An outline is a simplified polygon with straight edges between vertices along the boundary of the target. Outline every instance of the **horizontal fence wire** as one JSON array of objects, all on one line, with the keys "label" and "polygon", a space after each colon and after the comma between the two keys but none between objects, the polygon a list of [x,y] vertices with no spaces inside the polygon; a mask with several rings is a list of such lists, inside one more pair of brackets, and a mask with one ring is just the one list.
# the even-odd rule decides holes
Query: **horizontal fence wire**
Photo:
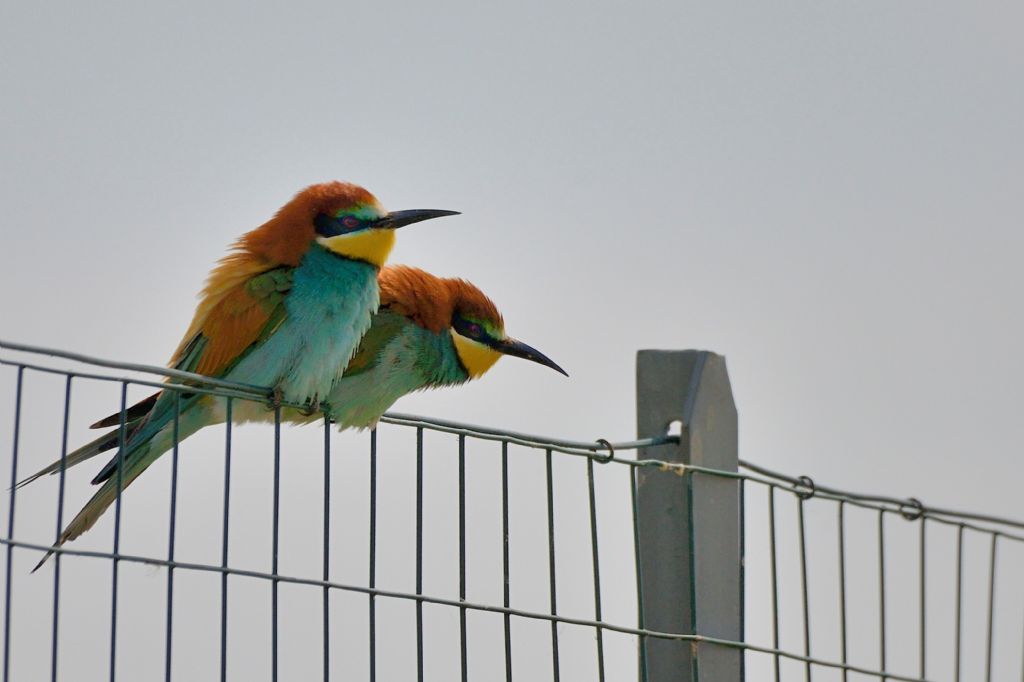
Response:
[{"label": "horizontal fence wire", "polygon": [[[993,515],[928,506],[917,500],[859,493],[823,485],[806,476],[791,476],[741,459],[741,471],[724,471],[624,454],[680,441],[677,435],[613,442],[602,438],[591,441],[566,440],[401,413],[386,413],[380,423],[414,431],[416,444],[415,503],[415,590],[406,592],[377,586],[378,441],[376,431],[370,432],[368,580],[366,585],[330,580],[331,444],[326,428],[323,444],[323,538],[321,578],[294,575],[280,571],[281,406],[274,405],[274,460],[271,571],[233,567],[229,542],[232,465],[231,411],[235,400],[269,401],[269,390],[161,368],[97,359],[77,354],[0,341],[0,347],[11,352],[44,355],[118,370],[162,376],[162,381],[61,369],[17,359],[0,358],[0,365],[11,367],[16,373],[11,453],[7,533],[0,541],[6,548],[3,679],[10,680],[12,609],[12,550],[54,554],[50,679],[58,679],[58,629],[61,580],[62,558],[70,556],[110,561],[112,576],[109,680],[117,677],[118,564],[125,562],[166,568],[164,678],[171,681],[176,576],[183,570],[220,576],[219,677],[228,679],[229,578],[254,578],[271,583],[271,677],[278,679],[278,585],[303,585],[322,589],[323,678],[328,680],[333,667],[328,644],[333,631],[328,604],[332,591],[367,595],[369,679],[376,679],[378,656],[377,612],[380,598],[414,603],[416,614],[417,677],[424,680],[424,604],[456,608],[459,620],[460,678],[470,680],[467,612],[501,614],[503,622],[504,677],[513,680],[513,618],[550,623],[551,679],[560,679],[559,624],[593,629],[597,678],[605,680],[605,633],[618,633],[638,638],[638,677],[646,682],[645,643],[652,639],[719,646],[769,657],[775,680],[783,679],[781,660],[799,664],[807,682],[818,668],[839,671],[845,682],[851,672],[883,680],[928,682],[928,642],[926,533],[931,524],[953,528],[957,537],[956,599],[953,677],[961,680],[963,633],[965,531],[989,537],[985,625],[985,679],[992,679],[998,580],[997,547],[999,542],[1024,543],[1024,522]],[[636,625],[603,618],[597,504],[594,482],[594,466],[628,466],[634,534],[636,530],[636,470],[642,468],[661,470],[667,475],[720,477],[744,482],[742,507],[749,511],[752,496],[763,494],[770,592],[770,642],[734,641],[698,633],[664,632],[645,627],[638,560]],[[22,419],[22,401],[27,371],[63,376],[66,382],[62,418],[57,521],[58,535],[64,521],[64,461],[68,453],[68,424],[73,382],[79,379],[110,382],[120,386],[120,445],[126,438],[127,387],[134,385],[170,390],[177,396],[170,487],[169,531],[164,558],[120,552],[120,494],[116,498],[114,544],[109,552],[30,542],[15,537],[15,517]],[[225,399],[227,415],[223,453],[223,497],[220,564],[176,559],[176,518],[178,503],[178,425],[182,393],[201,393]],[[547,610],[515,608],[509,590],[513,561],[509,543],[509,445],[538,450],[544,456],[549,596]],[[467,599],[466,440],[500,443],[503,593],[500,605]],[[458,599],[426,594],[423,579],[424,432],[436,432],[458,436]],[[559,613],[556,571],[556,488],[551,470],[554,455],[586,458],[589,540],[594,590],[591,618]],[[916,672],[887,670],[887,647],[908,645],[890,641],[887,626],[887,518],[899,518],[919,524],[917,587],[919,601]],[[878,666],[851,662],[848,647],[849,586],[847,525],[850,507],[877,513]],[[840,645],[836,658],[816,654],[816,631],[808,590],[808,554],[804,506],[812,500],[834,504],[837,529],[835,574],[838,578],[837,609]],[[799,652],[782,645],[777,499],[782,494],[795,500],[798,523],[802,641]],[[741,537],[748,538],[753,529],[746,526]]]},{"label": "horizontal fence wire", "polygon": [[[382,423],[425,428],[435,431],[506,443],[578,456],[591,457],[598,461],[610,461],[629,466],[656,467],[678,471],[684,465],[649,459],[625,459],[613,457],[617,452],[643,449],[678,442],[678,436],[674,435],[610,443],[602,438],[592,442],[561,439],[495,428],[387,411],[381,419]],[[270,400],[273,394],[269,389],[211,378],[201,375],[155,366],[133,363],[122,363],[70,352],[0,340],[0,349],[64,358],[85,364],[165,376],[169,379],[178,379],[188,384],[163,383],[60,369],[0,358],[0,364],[75,377],[134,384],[184,392],[196,392],[254,400]],[[915,497],[903,498],[849,491],[817,483],[807,476],[793,476],[741,459],[740,464],[749,474],[711,470],[691,465],[685,465],[688,470],[727,477],[755,480],[765,483],[774,481],[787,484],[795,488],[810,486],[815,496],[877,509],[883,508],[914,516],[921,515],[940,520],[944,518],[953,523],[975,521],[1024,530],[1024,521],[996,515],[925,505]],[[282,407],[305,409],[305,404],[281,402]]]}]

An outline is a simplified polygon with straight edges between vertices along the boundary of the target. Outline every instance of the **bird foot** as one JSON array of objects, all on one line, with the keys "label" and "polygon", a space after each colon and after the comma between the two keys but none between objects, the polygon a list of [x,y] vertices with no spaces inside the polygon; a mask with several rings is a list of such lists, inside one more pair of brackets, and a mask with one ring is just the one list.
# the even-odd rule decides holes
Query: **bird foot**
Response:
[{"label": "bird foot", "polygon": [[321,406],[321,402],[319,396],[315,396],[312,400],[308,402],[306,407],[301,410],[301,414],[308,417],[320,411]]},{"label": "bird foot", "polygon": [[272,392],[271,399],[266,405],[267,411],[276,411],[281,407],[283,400],[283,393],[280,387],[275,387]]}]

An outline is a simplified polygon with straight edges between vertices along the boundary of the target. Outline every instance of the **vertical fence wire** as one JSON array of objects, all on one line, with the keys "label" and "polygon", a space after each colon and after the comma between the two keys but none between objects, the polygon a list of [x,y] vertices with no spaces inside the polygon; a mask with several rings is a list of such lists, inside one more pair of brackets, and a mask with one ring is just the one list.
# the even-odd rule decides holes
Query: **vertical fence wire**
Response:
[{"label": "vertical fence wire", "polygon": [[[848,662],[847,615],[846,582],[845,520],[845,501],[840,500],[837,505],[838,509],[838,517],[837,521],[839,578],[839,607],[840,629],[840,661],[845,666]],[[844,667],[841,672],[843,682],[848,682],[848,670]]]},{"label": "vertical fence wire", "polygon": [[920,518],[919,537],[919,669],[919,677],[923,679],[926,677],[926,660],[927,626],[926,611],[927,607],[926,572],[926,518],[923,514]]},{"label": "vertical fence wire", "polygon": [[[232,419],[233,403],[231,397],[226,398],[225,413],[224,478],[222,522],[221,567],[225,569],[228,567],[229,554],[230,504],[232,450],[231,444],[232,434]],[[220,598],[221,611],[220,618],[220,682],[227,682],[227,647],[228,625],[228,572],[221,572]]]},{"label": "vertical fence wire", "polygon": [[[67,375],[65,383],[65,388],[59,473],[56,527],[54,544],[58,544],[63,527],[63,515],[68,448],[68,437],[71,400],[72,376]],[[58,678],[58,648],[61,557],[59,553],[54,558],[53,598],[52,613],[51,654],[51,681],[55,682]]]},{"label": "vertical fence wire", "polygon": [[[589,510],[592,556],[594,599],[594,620],[602,622],[600,565],[600,558],[598,542],[597,520],[594,477],[594,464],[593,459],[587,459],[586,465],[587,471]],[[595,630],[596,650],[598,669],[598,682],[604,682],[605,678],[604,645],[603,630],[599,625]]]},{"label": "vertical fence wire", "polygon": [[[553,478],[552,465],[552,449],[545,450],[547,514],[549,576],[549,598],[550,612],[552,616],[557,616],[557,592],[556,569],[555,540]],[[551,623],[552,671],[554,682],[559,682],[560,676],[558,621],[554,618]]]},{"label": "vertical fence wire", "polygon": [[[798,496],[798,505],[799,550],[800,558],[800,568],[802,599],[803,631],[804,641],[804,655],[809,659],[811,655],[810,634],[810,620],[808,586],[806,539],[804,509],[805,500],[803,496]],[[809,660],[805,664],[805,682],[810,682],[812,677],[812,665]]]},{"label": "vertical fence wire", "polygon": [[174,570],[177,511],[177,499],[180,431],[180,392],[174,391],[174,411],[172,425],[172,470],[170,488],[170,500],[167,561],[168,565],[167,573],[165,637],[165,682],[171,682],[172,676],[172,642],[173,632]]},{"label": "vertical fence wire", "polygon": [[962,597],[963,575],[963,541],[965,526],[959,523],[957,531],[956,555],[957,553],[955,600],[956,598],[955,617],[954,673],[954,681],[959,682],[961,673],[961,645],[962,623]]},{"label": "vertical fence wire", "polygon": [[[463,603],[466,599],[466,460],[465,435],[461,433],[458,437],[458,507],[459,547],[459,598]],[[459,607],[460,645],[460,669],[462,682],[467,682],[468,678],[467,643],[467,609],[464,605]]]},{"label": "vertical fence wire", "polygon": [[120,541],[123,483],[126,437],[127,397],[128,381],[121,381],[121,387],[118,438],[117,464],[115,474],[116,487],[112,568],[111,616],[109,677],[111,682],[115,682],[116,678],[117,625],[120,551]]},{"label": "vertical fence wire", "polygon": [[[323,537],[322,560],[322,576],[325,583],[329,580],[330,572],[330,494],[331,480],[330,455],[331,421],[325,414],[324,420],[323,471]],[[330,670],[330,620],[329,605],[330,591],[326,584],[322,589],[323,669],[323,682],[329,682]]]},{"label": "vertical fence wire", "polygon": [[280,513],[280,483],[281,427],[281,406],[276,403],[274,411],[273,485],[272,520],[272,561],[271,572],[274,577],[271,580],[271,632],[272,636],[271,651],[271,682],[277,682],[279,666],[279,642],[278,635],[279,615],[278,611],[279,599],[279,581],[277,577],[279,569]]},{"label": "vertical fence wire", "polygon": [[[887,662],[886,651],[886,576],[884,530],[885,513],[883,509],[878,511],[878,561],[879,589],[879,669],[885,671]],[[886,678],[883,674],[880,682],[885,682]]]},{"label": "vertical fence wire", "polygon": [[986,644],[985,677],[986,682],[991,682],[992,676],[993,635],[996,581],[996,567],[998,534],[991,533],[990,567],[989,574],[987,623]]},{"label": "vertical fence wire", "polygon": [[[503,583],[503,605],[505,609],[509,609],[511,605],[510,598],[510,570],[509,505],[508,452],[508,442],[504,440],[501,444],[502,517],[503,545],[503,559],[502,563]],[[511,614],[506,610],[503,615],[505,674],[506,682],[512,682]]]},{"label": "vertical fence wire", "polygon": [[371,590],[368,599],[369,654],[369,682],[376,682],[376,594],[372,590],[376,590],[376,538],[377,502],[377,429],[373,428],[370,433],[369,507],[369,548],[368,585]]},{"label": "vertical fence wire", "polygon": [[[646,628],[644,608],[644,602],[643,579],[640,546],[638,494],[636,468],[631,466],[630,474],[631,509],[633,528],[635,577],[636,581],[637,609],[637,628],[642,631]],[[640,682],[648,682],[647,639],[645,633],[641,632],[639,636],[639,674]]]},{"label": "vertical fence wire", "polygon": [[[772,604],[771,608],[772,616],[772,647],[777,652],[780,648],[779,614],[778,575],[776,540],[775,493],[777,487],[773,484],[768,486],[768,512],[769,534],[770,573]],[[779,653],[775,653],[773,659],[774,681],[780,682],[781,676],[781,665]]]},{"label": "vertical fence wire", "polygon": [[3,676],[4,682],[10,682],[10,647],[12,592],[12,572],[13,546],[11,542],[14,538],[15,508],[18,478],[17,473],[23,387],[24,367],[19,365],[16,376],[15,403],[11,465],[11,472],[7,534],[5,584],[3,666]]},{"label": "vertical fence wire", "polygon": [[416,468],[415,519],[415,592],[417,596],[415,616],[416,622],[416,640],[417,674],[418,682],[424,682],[424,644],[423,621],[423,602],[420,597],[423,593],[423,427],[418,427],[416,431]]}]

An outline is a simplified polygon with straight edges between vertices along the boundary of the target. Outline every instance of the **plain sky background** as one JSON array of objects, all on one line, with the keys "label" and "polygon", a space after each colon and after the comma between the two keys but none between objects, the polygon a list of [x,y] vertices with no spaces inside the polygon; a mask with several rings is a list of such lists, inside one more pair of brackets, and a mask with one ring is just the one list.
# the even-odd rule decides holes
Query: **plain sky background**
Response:
[{"label": "plain sky background", "polygon": [[[566,437],[626,439],[634,432],[634,352],[641,348],[705,348],[726,355],[739,410],[742,458],[850,488],[1019,517],[1024,328],[1021,312],[1024,200],[1024,8],[1014,2],[522,2],[497,4],[442,0],[435,2],[319,3],[7,3],[0,11],[0,201],[3,229],[0,337],[150,365],[165,363],[187,325],[204,275],[238,235],[260,224],[304,185],[333,178],[363,183],[389,208],[448,208],[465,215],[403,229],[391,260],[473,280],[498,303],[512,334],[540,348],[568,370],[572,379],[514,360],[502,360],[485,379],[463,389],[408,396],[395,409]],[[80,423],[110,411],[110,399],[98,407],[82,405]]]}]

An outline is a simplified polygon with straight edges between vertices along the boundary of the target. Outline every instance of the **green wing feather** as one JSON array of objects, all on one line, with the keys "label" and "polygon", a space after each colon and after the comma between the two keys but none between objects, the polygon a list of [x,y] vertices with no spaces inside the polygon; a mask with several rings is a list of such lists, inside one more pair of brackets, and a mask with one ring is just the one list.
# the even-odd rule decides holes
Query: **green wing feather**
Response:
[{"label": "green wing feather", "polygon": [[376,368],[381,360],[381,354],[389,342],[401,334],[403,327],[411,324],[407,317],[382,307],[372,318],[371,327],[362,338],[355,354],[344,372],[344,376],[349,377],[358,375]]}]

